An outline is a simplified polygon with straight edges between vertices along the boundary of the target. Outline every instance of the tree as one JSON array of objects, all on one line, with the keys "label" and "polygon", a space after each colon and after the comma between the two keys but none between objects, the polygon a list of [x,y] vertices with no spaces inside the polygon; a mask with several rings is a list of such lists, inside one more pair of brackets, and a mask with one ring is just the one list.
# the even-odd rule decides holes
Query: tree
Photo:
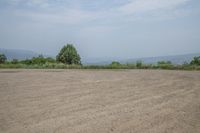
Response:
[{"label": "tree", "polygon": [[114,61],[109,65],[114,65],[118,66],[122,64],[118,63],[120,62]]},{"label": "tree", "polygon": [[4,54],[0,54],[0,64],[6,63],[5,62],[7,59],[5,55]]},{"label": "tree", "polygon": [[119,68],[123,66],[119,63],[121,62],[114,61],[108,66],[112,69]]},{"label": "tree", "polygon": [[81,59],[77,51],[73,45],[72,44],[68,44],[64,46],[60,51],[56,58],[57,61],[60,62],[64,63],[65,64],[81,64]]},{"label": "tree", "polygon": [[142,66],[142,60],[141,62],[140,60],[136,62],[136,66],[137,68],[141,68]]},{"label": "tree", "polygon": [[170,61],[158,61],[157,64],[159,65],[163,65],[168,64],[169,65],[173,63]]},{"label": "tree", "polygon": [[192,61],[189,63],[192,65],[200,65],[200,56],[196,57],[194,57]]}]

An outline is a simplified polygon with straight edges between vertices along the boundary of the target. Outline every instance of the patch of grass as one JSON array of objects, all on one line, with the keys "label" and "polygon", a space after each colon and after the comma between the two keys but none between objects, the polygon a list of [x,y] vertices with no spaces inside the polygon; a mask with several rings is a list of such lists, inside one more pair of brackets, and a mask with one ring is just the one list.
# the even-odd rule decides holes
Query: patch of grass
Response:
[{"label": "patch of grass", "polygon": [[198,65],[185,64],[181,65],[165,64],[139,64],[141,65],[133,64],[128,64],[112,63],[108,65],[73,65],[69,65],[61,63],[54,63],[36,64],[25,64],[19,63],[15,64],[11,63],[3,63],[5,64],[0,64],[0,68],[3,69],[9,68],[12,69],[17,69],[21,68],[26,69],[157,69],[174,70],[200,70],[200,66]]}]

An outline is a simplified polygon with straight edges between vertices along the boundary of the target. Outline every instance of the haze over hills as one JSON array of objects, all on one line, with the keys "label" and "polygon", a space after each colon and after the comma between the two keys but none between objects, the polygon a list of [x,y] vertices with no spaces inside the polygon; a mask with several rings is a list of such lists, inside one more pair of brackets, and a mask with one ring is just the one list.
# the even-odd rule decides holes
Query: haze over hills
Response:
[{"label": "haze over hills", "polygon": [[100,59],[102,58],[96,59],[90,59],[89,61],[85,62],[85,64],[89,64],[93,65],[96,64],[100,65],[109,64],[113,61],[117,61],[121,63],[134,63],[138,61],[141,61],[146,64],[154,64],[158,62],[159,61],[170,61],[174,64],[184,64],[182,63],[186,62],[190,63],[193,58],[193,57],[198,56],[200,56],[200,53],[193,53],[191,54],[175,55],[165,56],[149,57],[138,58],[126,59]]},{"label": "haze over hills", "polygon": [[158,62],[159,61],[170,61],[174,64],[182,64],[186,62],[189,62],[187,63],[191,62],[192,59],[196,56],[200,56],[200,53],[193,53],[191,54],[176,55],[164,56],[153,57],[137,58],[132,60],[132,59],[127,60],[126,62],[130,62],[132,61],[137,62],[135,61],[140,60],[147,64],[153,64]]},{"label": "haze over hills", "polygon": [[16,59],[20,60],[29,59],[33,57],[35,57],[39,55],[38,53],[28,50],[14,49],[6,49],[0,48],[0,53],[1,53],[5,54],[8,60]]},{"label": "haze over hills", "polygon": [[[174,64],[182,64],[185,62],[189,62],[196,56],[200,56],[200,53],[191,53],[193,54],[176,55],[166,56],[148,57],[139,58],[125,59],[118,59],[106,58],[86,59],[82,59],[82,63],[84,64],[95,65],[100,65],[109,64],[113,61],[118,61],[121,63],[134,63],[139,60],[143,62],[143,63],[150,64],[154,64],[158,62],[159,61],[170,61]],[[0,53],[4,53],[6,56],[8,60],[16,59],[21,60],[26,59],[30,59],[30,58],[38,56],[39,54],[36,52],[28,50],[10,49],[4,49],[0,48]],[[43,55],[46,57],[47,57],[47,55]],[[53,57],[55,56],[51,56],[49,57]]]}]

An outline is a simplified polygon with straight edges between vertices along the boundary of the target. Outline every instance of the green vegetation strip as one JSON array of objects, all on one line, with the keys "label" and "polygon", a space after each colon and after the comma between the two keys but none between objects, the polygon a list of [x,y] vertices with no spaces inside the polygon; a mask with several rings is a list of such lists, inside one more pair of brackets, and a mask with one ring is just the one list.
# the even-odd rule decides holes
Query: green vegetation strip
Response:
[{"label": "green vegetation strip", "polygon": [[160,61],[156,63],[158,64],[143,64],[142,61],[138,61],[135,63],[120,64],[119,62],[115,61],[114,60],[111,64],[105,65],[82,65],[80,56],[75,48],[72,44],[68,44],[63,47],[60,51],[56,57],[56,59],[49,57],[42,57],[44,56],[40,55],[37,57],[33,57],[32,59],[20,60],[14,59],[11,61],[7,61],[7,59],[5,55],[4,54],[0,54],[0,68],[12,68],[37,69],[158,69],[179,70],[200,70],[200,56],[196,57],[189,63],[185,62],[184,64],[178,65],[173,64],[169,61]]}]

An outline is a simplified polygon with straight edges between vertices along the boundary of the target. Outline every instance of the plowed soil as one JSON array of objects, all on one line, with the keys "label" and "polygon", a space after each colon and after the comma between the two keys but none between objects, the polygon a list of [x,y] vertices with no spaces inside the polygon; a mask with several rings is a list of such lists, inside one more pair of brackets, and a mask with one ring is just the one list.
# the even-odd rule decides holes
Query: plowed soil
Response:
[{"label": "plowed soil", "polygon": [[200,72],[196,71],[143,70],[20,70],[0,70],[0,132],[3,133],[112,133],[110,132],[119,133],[200,133]]}]

